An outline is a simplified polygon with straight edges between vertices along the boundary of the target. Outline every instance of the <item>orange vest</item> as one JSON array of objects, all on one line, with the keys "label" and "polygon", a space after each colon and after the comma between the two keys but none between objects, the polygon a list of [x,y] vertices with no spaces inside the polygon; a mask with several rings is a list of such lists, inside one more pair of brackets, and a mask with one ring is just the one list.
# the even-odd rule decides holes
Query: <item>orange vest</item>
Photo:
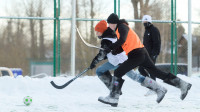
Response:
[{"label": "orange vest", "polygon": [[[129,29],[126,41],[125,42],[122,46],[123,49],[126,53],[127,56],[129,52],[135,49],[139,48],[143,48],[144,46],[141,42],[138,36],[133,30],[129,28]],[[120,37],[120,35],[117,28],[116,32],[118,40]]]}]

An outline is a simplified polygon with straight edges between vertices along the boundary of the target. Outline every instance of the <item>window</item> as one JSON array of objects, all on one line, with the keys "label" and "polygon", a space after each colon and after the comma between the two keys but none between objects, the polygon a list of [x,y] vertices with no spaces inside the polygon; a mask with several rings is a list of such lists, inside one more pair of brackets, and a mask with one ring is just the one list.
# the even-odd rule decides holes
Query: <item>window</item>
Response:
[{"label": "window", "polygon": [[4,70],[1,71],[2,75],[3,76],[10,76],[8,71]]}]

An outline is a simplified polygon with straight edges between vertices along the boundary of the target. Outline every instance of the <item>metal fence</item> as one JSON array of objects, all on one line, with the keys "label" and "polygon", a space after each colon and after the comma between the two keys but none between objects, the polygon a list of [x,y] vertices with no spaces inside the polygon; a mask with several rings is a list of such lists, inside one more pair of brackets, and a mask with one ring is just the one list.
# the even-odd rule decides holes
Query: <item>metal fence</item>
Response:
[{"label": "metal fence", "polygon": [[[133,28],[142,40],[144,29],[141,23],[141,17],[133,19],[135,15],[132,4],[134,0],[129,1],[127,0],[124,1],[120,0],[107,1],[87,0],[83,1],[79,0],[56,0],[52,1],[46,0],[15,0],[17,1],[9,0],[2,0],[1,3],[2,7],[0,17],[0,23],[1,27],[0,38],[2,41],[1,46],[1,54],[7,54],[0,56],[0,65],[15,68],[23,68],[25,75],[30,74],[30,66],[31,62],[53,62],[53,76],[61,74],[70,74],[74,75],[75,73],[80,71],[89,65],[92,59],[98,51],[90,48],[88,48],[81,43],[76,32],[75,25],[79,28],[84,38],[93,44],[99,45],[99,41],[94,38],[94,33],[92,28],[99,20],[106,19],[109,14],[114,12],[121,18],[125,18],[130,23],[130,27]],[[147,13],[153,16],[153,24],[159,28],[161,35],[162,42],[161,53],[158,58],[157,63],[171,63],[171,72],[177,74],[177,70],[181,69],[177,67],[177,63],[183,63],[188,64],[188,74],[190,75],[192,70],[198,70],[199,66],[199,54],[197,50],[195,51],[199,42],[199,37],[198,33],[191,38],[192,33],[191,30],[197,28],[200,22],[191,21],[192,11],[196,11],[190,6],[196,3],[188,0],[188,4],[184,5],[188,10],[188,19],[178,20],[176,16],[183,12],[177,12],[177,7],[180,6],[180,2],[185,2],[180,0],[171,0],[170,4],[167,0],[162,1],[156,0],[152,4],[153,0],[149,3],[153,10]],[[169,3],[165,11],[155,9],[160,2],[163,6]],[[193,49],[191,45],[193,38],[194,40]],[[140,29],[135,28],[137,23]],[[194,59],[193,66],[192,65],[192,59]],[[192,23],[195,27],[191,27]],[[189,34],[187,36],[183,33]],[[191,54],[193,50],[195,53]],[[158,13],[162,13],[157,16]],[[186,32],[182,30],[188,30]],[[8,48],[11,51],[7,51]]]}]

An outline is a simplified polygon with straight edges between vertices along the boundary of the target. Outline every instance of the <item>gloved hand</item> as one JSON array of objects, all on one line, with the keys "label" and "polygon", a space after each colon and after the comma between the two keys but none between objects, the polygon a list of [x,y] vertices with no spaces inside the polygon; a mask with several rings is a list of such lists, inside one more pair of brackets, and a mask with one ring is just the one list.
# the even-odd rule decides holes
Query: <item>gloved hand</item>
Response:
[{"label": "gloved hand", "polygon": [[94,59],[90,65],[90,69],[92,69],[96,67],[96,60]]},{"label": "gloved hand", "polygon": [[95,64],[91,63],[90,68],[91,69],[95,68],[97,66]]},{"label": "gloved hand", "polygon": [[121,46],[119,47],[118,48],[111,51],[113,55],[116,55],[122,53],[123,51],[122,47]]},{"label": "gloved hand", "polygon": [[111,51],[112,50],[108,47],[104,48],[104,50],[106,53],[110,53]]}]

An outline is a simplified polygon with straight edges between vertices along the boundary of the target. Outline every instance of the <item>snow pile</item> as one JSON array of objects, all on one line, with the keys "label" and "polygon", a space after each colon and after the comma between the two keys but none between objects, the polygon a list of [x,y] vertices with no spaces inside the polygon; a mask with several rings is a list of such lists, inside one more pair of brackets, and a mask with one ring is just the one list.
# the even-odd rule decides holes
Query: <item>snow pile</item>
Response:
[{"label": "snow pile", "polygon": [[[184,101],[180,100],[180,90],[168,85],[164,83],[160,80],[157,80],[159,83],[168,89],[168,92],[162,102],[159,104],[156,103],[156,95],[147,97],[143,95],[149,90],[141,86],[136,82],[132,80],[125,76],[124,79],[126,80],[122,89],[123,94],[120,98],[118,107],[112,107],[108,105],[103,104],[97,101],[99,96],[107,96],[109,92],[102,82],[95,76],[87,76],[77,79],[65,88],[60,90],[56,89],[51,86],[50,81],[53,80],[56,84],[61,85],[73,78],[72,76],[68,77],[49,77],[41,78],[19,77],[15,78],[7,77],[0,77],[0,112],[150,112],[148,111],[157,112],[190,112],[199,112],[200,110],[199,103],[200,105],[200,78],[196,76],[191,77],[187,77],[179,75],[180,78],[193,84],[193,85],[188,95]],[[34,99],[30,106],[25,106],[23,103],[23,98],[26,96],[30,96]]]}]

